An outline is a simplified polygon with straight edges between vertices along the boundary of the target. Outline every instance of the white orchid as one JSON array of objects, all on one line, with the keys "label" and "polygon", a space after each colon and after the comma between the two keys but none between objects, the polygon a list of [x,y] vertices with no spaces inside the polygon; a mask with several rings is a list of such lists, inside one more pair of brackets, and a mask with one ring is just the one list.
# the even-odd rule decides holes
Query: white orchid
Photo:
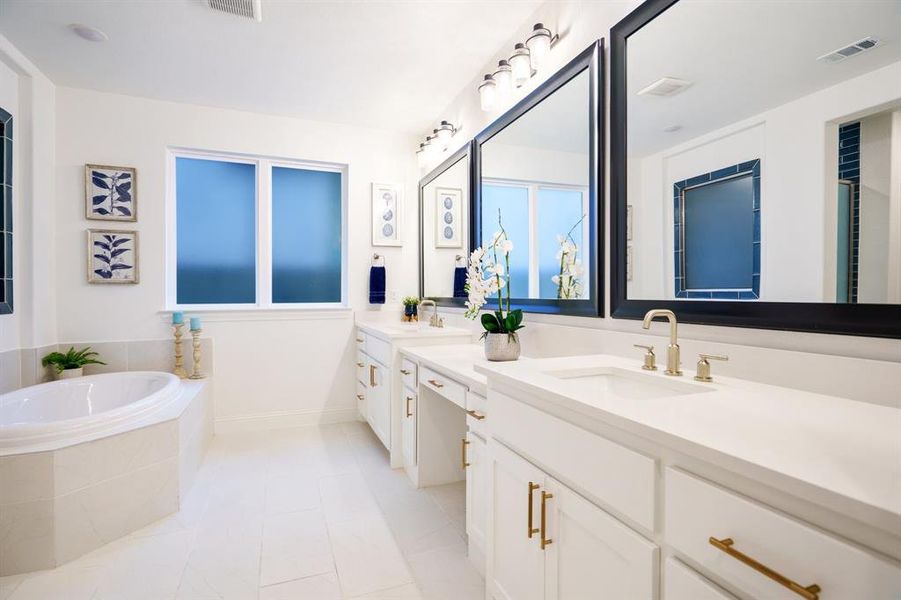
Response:
[{"label": "white orchid", "polygon": [[582,297],[584,289],[580,278],[584,273],[584,267],[578,257],[579,248],[572,236],[572,231],[584,220],[584,214],[565,236],[557,234],[557,240],[560,248],[556,254],[556,258],[559,262],[560,267],[557,275],[552,276],[552,281],[558,288],[557,299],[578,299]]}]

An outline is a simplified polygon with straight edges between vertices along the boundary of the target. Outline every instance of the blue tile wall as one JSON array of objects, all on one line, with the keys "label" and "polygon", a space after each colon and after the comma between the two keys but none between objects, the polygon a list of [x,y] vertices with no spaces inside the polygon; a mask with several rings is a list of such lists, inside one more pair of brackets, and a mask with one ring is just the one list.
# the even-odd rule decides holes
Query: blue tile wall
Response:
[{"label": "blue tile wall", "polygon": [[[755,159],[749,161],[715,170],[673,184],[674,230],[674,285],[676,298],[695,299],[750,300],[760,299],[761,247],[761,160]],[[751,289],[695,290],[688,289],[686,284],[687,278],[684,272],[684,249],[682,245],[682,207],[684,189],[704,183],[711,183],[740,174],[746,174],[752,176],[752,202],[750,207],[753,214],[752,254],[753,260]]]},{"label": "blue tile wall", "polygon": [[858,303],[859,245],[860,205],[860,176],[859,172],[860,164],[859,158],[860,148],[860,121],[844,125],[839,128],[838,179],[854,182],[852,202],[853,211],[851,228],[852,230],[850,270],[850,303]]}]

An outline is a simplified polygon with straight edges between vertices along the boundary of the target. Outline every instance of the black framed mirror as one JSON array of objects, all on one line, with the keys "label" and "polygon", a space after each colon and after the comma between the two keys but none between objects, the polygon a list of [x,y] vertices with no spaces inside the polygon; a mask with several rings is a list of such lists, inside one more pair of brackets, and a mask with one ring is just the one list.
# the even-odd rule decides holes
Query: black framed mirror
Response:
[{"label": "black framed mirror", "polygon": [[419,230],[420,254],[419,297],[432,299],[441,306],[463,306],[466,300],[465,281],[467,259],[471,250],[472,212],[471,192],[472,186],[471,153],[472,141],[469,141],[419,181]]},{"label": "black framed mirror", "polygon": [[611,316],[639,320],[650,308],[670,308],[684,322],[703,324],[901,338],[901,96],[893,82],[901,81],[901,43],[901,15],[892,3],[860,3],[851,11],[846,4],[827,1],[711,3],[676,0],[648,0],[611,29]]},{"label": "black framed mirror", "polygon": [[13,313],[13,186],[13,116],[0,107],[0,315]]},{"label": "black framed mirror", "polygon": [[599,39],[475,137],[473,149],[473,247],[489,244],[499,228],[499,217],[514,247],[510,255],[509,280],[513,306],[531,312],[597,316],[603,311],[603,248],[604,214],[602,197],[603,177],[601,154],[603,135],[603,41]]}]

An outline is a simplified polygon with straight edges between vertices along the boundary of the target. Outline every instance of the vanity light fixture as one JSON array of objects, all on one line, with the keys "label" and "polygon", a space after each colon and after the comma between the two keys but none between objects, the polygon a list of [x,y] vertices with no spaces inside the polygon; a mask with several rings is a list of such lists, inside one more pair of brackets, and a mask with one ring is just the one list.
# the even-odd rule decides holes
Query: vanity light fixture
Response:
[{"label": "vanity light fixture", "polygon": [[438,139],[445,147],[450,141],[452,137],[456,132],[456,128],[446,120],[442,120],[437,130],[436,130]]},{"label": "vanity light fixture", "polygon": [[88,41],[97,42],[103,42],[109,39],[108,35],[100,29],[81,24],[70,24],[68,27],[71,31],[83,39]]},{"label": "vanity light fixture", "polygon": [[498,98],[504,99],[510,96],[513,90],[513,82],[512,69],[507,60],[499,60],[497,69],[493,75],[496,87],[496,94]]},{"label": "vanity light fixture", "polygon": [[526,45],[528,49],[530,58],[531,66],[533,70],[538,70],[549,52],[553,43],[557,38],[557,36],[552,36],[551,31],[540,22],[533,25],[533,30],[530,36],[526,41]]},{"label": "vanity light fixture", "polygon": [[427,147],[425,142],[419,143],[419,148],[416,152],[417,163],[422,168],[425,164],[427,156]]},{"label": "vanity light fixture", "polygon": [[525,44],[518,42],[515,46],[514,51],[509,60],[512,71],[513,80],[515,87],[520,87],[531,77],[532,73],[529,51]]},{"label": "vanity light fixture", "polygon": [[485,74],[483,81],[478,87],[480,99],[480,106],[483,111],[490,111],[493,107],[495,103],[497,92],[497,85],[491,74]]}]

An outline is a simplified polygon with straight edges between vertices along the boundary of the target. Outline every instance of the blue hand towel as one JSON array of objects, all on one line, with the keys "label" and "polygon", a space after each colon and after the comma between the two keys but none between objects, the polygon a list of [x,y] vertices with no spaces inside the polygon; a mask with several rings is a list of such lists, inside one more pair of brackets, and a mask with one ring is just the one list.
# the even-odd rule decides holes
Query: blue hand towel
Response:
[{"label": "blue hand towel", "polygon": [[386,300],[386,270],[384,266],[372,266],[370,272],[370,281],[369,302],[372,304],[385,304]]},{"label": "blue hand towel", "polygon": [[453,297],[458,298],[464,298],[468,296],[465,288],[467,276],[467,271],[466,267],[455,267],[454,274]]}]

